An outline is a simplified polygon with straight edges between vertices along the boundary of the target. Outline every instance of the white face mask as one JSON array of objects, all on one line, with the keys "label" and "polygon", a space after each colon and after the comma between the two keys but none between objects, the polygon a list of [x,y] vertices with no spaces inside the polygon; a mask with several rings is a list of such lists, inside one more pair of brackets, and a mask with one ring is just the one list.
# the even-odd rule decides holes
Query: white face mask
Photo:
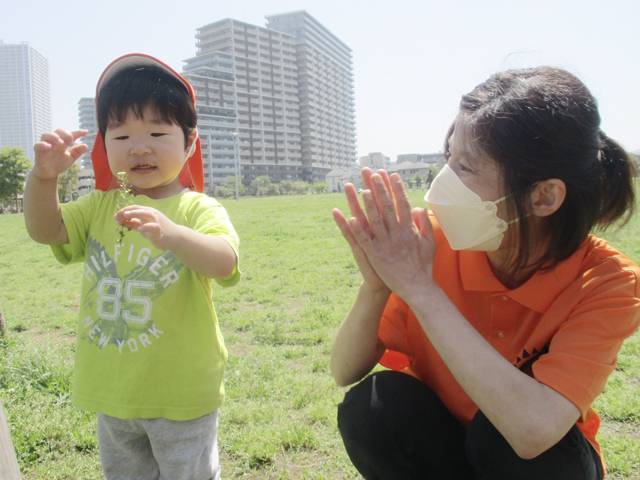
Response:
[{"label": "white face mask", "polygon": [[452,249],[457,250],[492,251],[497,250],[501,243],[508,225],[517,221],[506,222],[497,216],[497,204],[508,196],[492,201],[484,201],[474,192],[466,186],[449,166],[445,165],[433,181],[430,188],[424,198],[429,209],[433,211]]}]

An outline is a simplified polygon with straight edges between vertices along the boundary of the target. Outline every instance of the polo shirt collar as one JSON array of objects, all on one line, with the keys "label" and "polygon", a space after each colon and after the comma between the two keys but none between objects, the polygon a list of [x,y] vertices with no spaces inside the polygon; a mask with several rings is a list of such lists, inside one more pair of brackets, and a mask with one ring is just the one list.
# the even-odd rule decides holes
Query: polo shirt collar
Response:
[{"label": "polo shirt collar", "polygon": [[522,305],[539,313],[544,313],[556,298],[577,276],[586,253],[588,242],[585,241],[581,247],[568,258],[559,263],[551,270],[536,273],[523,284],[512,290],[507,289],[496,277],[492,271],[486,252],[470,251],[459,251],[460,270],[463,288],[468,291],[484,292],[505,295]]}]

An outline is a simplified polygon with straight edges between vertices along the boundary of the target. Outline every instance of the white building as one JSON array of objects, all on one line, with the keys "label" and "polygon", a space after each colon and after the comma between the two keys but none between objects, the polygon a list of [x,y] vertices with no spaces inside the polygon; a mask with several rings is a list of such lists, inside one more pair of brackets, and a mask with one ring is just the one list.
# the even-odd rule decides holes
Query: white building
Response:
[{"label": "white building", "polygon": [[309,14],[305,10],[276,15],[267,16],[267,28],[287,33],[295,38],[298,72],[298,93],[300,101],[300,121],[302,136],[302,156],[305,169],[305,180],[309,181],[322,180],[331,169],[353,166],[356,158],[355,139],[356,141],[353,71],[351,49]]},{"label": "white building", "polygon": [[334,169],[327,173],[325,179],[329,192],[343,192],[345,183],[352,183],[358,189],[362,188],[361,172],[360,168],[356,166]]},{"label": "white building", "polygon": [[199,126],[205,164],[205,184],[208,190],[236,172],[236,151],[239,158],[242,181],[247,186],[256,176],[267,175],[274,181],[291,180],[322,181],[330,170],[352,166],[355,162],[355,129],[351,53],[348,48],[305,11],[268,17],[267,28],[229,19],[221,20],[199,28],[196,35],[197,55],[185,61],[184,74],[193,83],[197,95]]},{"label": "white building", "polygon": [[80,195],[86,194],[93,190],[95,185],[95,180],[91,158],[91,153],[98,130],[95,103],[95,98],[84,97],[79,100],[78,104],[79,128],[88,130],[88,134],[82,138],[82,142],[86,143],[90,149],[78,160],[80,169],[79,178],[78,191]]},{"label": "white building", "polygon": [[22,148],[33,163],[33,146],[42,134],[52,129],[49,75],[48,63],[45,57],[26,43],[16,44],[6,44],[0,41],[0,147],[8,146]]},{"label": "white building", "polygon": [[410,186],[414,184],[417,176],[420,180],[418,180],[420,185],[430,184],[435,175],[434,171],[436,167],[434,165],[420,162],[403,162],[390,165],[388,172],[391,173],[398,173],[404,182]]},{"label": "white building", "polygon": [[[419,162],[414,162],[404,161],[400,163],[390,163],[389,158],[378,152],[374,152],[360,158],[360,166],[356,166],[348,168],[340,168],[330,171],[326,176],[326,183],[330,192],[342,192],[344,189],[344,184],[348,182],[354,184],[358,189],[362,188],[361,173],[361,167],[367,167],[374,169],[385,169],[389,174],[398,173],[406,184],[412,187],[427,188],[442,164]],[[441,157],[441,154],[433,154]]]},{"label": "white building", "polygon": [[247,186],[256,176],[267,175],[274,181],[302,178],[301,142],[296,57],[294,41],[289,35],[230,19],[225,19],[197,29],[197,55],[187,60],[184,73],[196,89],[199,130],[202,142],[205,167],[205,185],[208,190],[236,172],[236,151],[239,155],[242,181]]},{"label": "white building", "polygon": [[374,152],[364,156],[360,157],[359,162],[360,167],[368,167],[374,169],[387,169],[390,164],[390,158],[386,156],[379,152]]},{"label": "white building", "polygon": [[95,177],[93,168],[85,167],[80,165],[80,170],[78,174],[78,193],[80,196],[85,195],[89,193],[94,190],[95,186]]},{"label": "white building", "polygon": [[419,154],[415,153],[409,154],[401,154],[397,155],[397,162],[398,164],[406,162],[415,163],[421,163],[432,164],[436,165],[444,162],[444,157],[442,153]]}]

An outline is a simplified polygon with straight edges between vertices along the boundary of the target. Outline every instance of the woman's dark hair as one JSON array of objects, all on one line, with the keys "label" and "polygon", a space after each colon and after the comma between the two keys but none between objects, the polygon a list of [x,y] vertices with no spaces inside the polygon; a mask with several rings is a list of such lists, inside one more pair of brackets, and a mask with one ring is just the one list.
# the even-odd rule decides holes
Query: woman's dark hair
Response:
[{"label": "woman's dark hair", "polygon": [[109,121],[123,122],[130,110],[134,113],[136,117],[142,119],[145,108],[150,106],[154,108],[162,120],[180,126],[184,133],[186,146],[189,133],[197,126],[197,115],[191,98],[184,84],[159,66],[129,66],[118,72],[104,84],[98,94],[97,105],[97,118],[99,131],[104,137]]},{"label": "woman's dark hair", "polygon": [[[624,216],[625,223],[629,218],[635,205],[633,187],[635,171],[632,161],[624,149],[600,130],[600,119],[596,101],[583,83],[573,75],[561,69],[548,67],[512,70],[495,74],[461,98],[460,111],[473,130],[476,146],[498,164],[505,190],[509,212],[512,218],[520,218],[517,250],[511,259],[509,271],[513,276],[522,268],[550,268],[576,251],[594,227],[605,228]],[[533,239],[530,223],[525,221],[528,195],[537,182],[553,178],[561,179],[566,184],[566,197],[560,208],[553,214],[545,218],[543,231]],[[531,247],[534,242],[548,245],[545,253],[533,263],[531,257]],[[444,148],[448,152],[448,140],[452,133],[450,129]]]}]

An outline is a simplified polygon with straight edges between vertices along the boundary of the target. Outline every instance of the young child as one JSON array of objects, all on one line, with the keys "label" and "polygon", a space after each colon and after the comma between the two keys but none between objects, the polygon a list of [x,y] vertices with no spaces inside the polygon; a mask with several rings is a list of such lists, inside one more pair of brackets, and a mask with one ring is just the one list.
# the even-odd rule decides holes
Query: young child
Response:
[{"label": "young child", "polygon": [[56,258],[62,263],[85,262],[72,392],[75,405],[98,413],[98,434],[102,466],[107,479],[217,479],[220,475],[217,446],[218,409],[224,398],[222,376],[227,355],[212,301],[212,279],[224,287],[238,282],[238,237],[223,206],[202,192],[202,160],[196,128],[195,95],[189,82],[161,61],[147,55],[130,53],[111,62],[98,81],[96,99],[99,130],[92,154],[97,190],[73,203],[57,204],[57,177],[88,149],[86,145],[74,143],[87,132],[59,130],[44,134],[35,147],[35,164],[27,179],[25,194],[25,221],[29,234],[36,241],[50,245]]}]

